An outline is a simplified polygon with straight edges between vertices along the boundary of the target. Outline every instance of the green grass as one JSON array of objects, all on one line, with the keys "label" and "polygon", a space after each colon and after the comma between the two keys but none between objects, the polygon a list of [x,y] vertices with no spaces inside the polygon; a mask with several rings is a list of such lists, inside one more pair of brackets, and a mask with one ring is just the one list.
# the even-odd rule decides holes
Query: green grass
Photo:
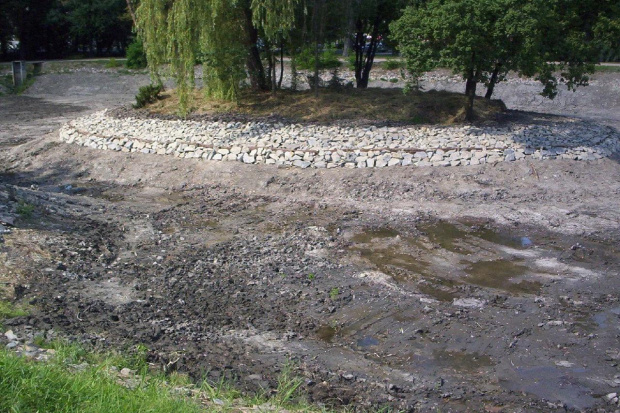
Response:
[{"label": "green grass", "polygon": [[58,362],[41,363],[29,361],[3,350],[0,354],[0,370],[2,374],[0,378],[0,411],[15,412],[198,412],[203,410],[197,401],[179,397],[157,380],[147,380],[143,377],[138,387],[132,390],[118,383],[117,379],[105,369],[97,366],[88,366],[82,370],[72,369]]},{"label": "green grass", "polygon": [[22,316],[27,316],[29,313],[29,309],[27,306],[11,303],[13,302],[6,301],[0,298],[0,333],[5,331],[5,327],[2,322],[3,320]]},{"label": "green grass", "polygon": [[28,315],[28,310],[24,306],[16,305],[6,301],[0,300],[0,320],[5,319]]},{"label": "green grass", "polygon": [[116,68],[121,66],[121,65],[115,58],[111,58],[105,65],[106,68]]},{"label": "green grass", "polygon": [[598,72],[603,72],[620,73],[620,66],[618,65],[614,65],[616,66],[602,64],[600,65],[595,66],[595,71]]},{"label": "green grass", "polygon": [[[35,343],[41,347],[54,349],[55,353],[48,361],[32,361],[7,350],[0,350],[0,411],[5,412],[172,412],[212,412],[245,411],[267,403],[272,407],[270,411],[311,412],[327,412],[324,410],[306,403],[300,390],[303,381],[293,374],[290,364],[284,367],[278,381],[278,387],[269,399],[263,394],[243,395],[231,385],[224,381],[194,385],[186,375],[176,373],[166,374],[150,372],[146,359],[147,349],[142,346],[135,346],[122,355],[118,353],[101,353],[86,351],[83,347],[59,341],[49,343],[39,337]],[[126,366],[136,373],[128,378],[118,373]]]},{"label": "green grass", "polygon": [[26,79],[20,86],[14,87],[13,82],[12,75],[8,74],[10,75],[0,76],[0,84],[7,88],[8,94],[20,94],[27,90],[31,86],[33,85],[37,77],[31,74],[28,74]]}]

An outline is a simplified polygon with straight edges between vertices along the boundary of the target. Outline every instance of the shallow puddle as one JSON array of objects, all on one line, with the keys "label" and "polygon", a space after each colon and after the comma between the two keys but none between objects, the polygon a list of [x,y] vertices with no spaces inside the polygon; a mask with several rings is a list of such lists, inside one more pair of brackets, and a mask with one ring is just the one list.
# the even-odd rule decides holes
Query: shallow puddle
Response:
[{"label": "shallow puddle", "polygon": [[462,254],[466,254],[472,252],[462,243],[468,235],[468,232],[454,224],[443,221],[422,225],[418,227],[429,239],[433,243],[438,245],[442,248],[449,251]]},{"label": "shallow puddle", "polygon": [[328,343],[331,343],[336,333],[336,329],[333,327],[325,325],[319,327],[317,331],[317,335],[319,339]]},{"label": "shallow puddle", "polygon": [[379,340],[371,336],[364,336],[356,341],[357,346],[361,348],[365,348],[379,345]]},{"label": "shallow puddle", "polygon": [[503,259],[489,261],[481,261],[470,264],[465,270],[468,275],[466,282],[484,287],[499,289],[516,293],[537,293],[543,285],[539,282],[535,282],[524,280],[517,282],[514,280],[527,274],[528,268],[525,266],[517,264],[518,261],[511,261]]},{"label": "shallow puddle", "polygon": [[400,235],[398,231],[388,228],[383,228],[379,229],[376,229],[363,232],[357,234],[352,237],[351,241],[355,243],[367,244],[372,242],[373,240],[378,239],[392,238],[396,237]]},{"label": "shallow puddle", "polygon": [[506,232],[501,232],[488,228],[481,228],[476,230],[471,234],[479,238],[492,243],[520,249],[530,247],[534,244],[531,238],[526,236],[521,236]]},{"label": "shallow puddle", "polygon": [[400,252],[399,247],[390,247],[383,249],[359,248],[360,256],[370,262],[380,271],[391,276],[395,280],[399,282],[405,282],[410,281],[415,275],[422,274],[428,269],[428,264],[416,257]]},{"label": "shallow puddle", "polygon": [[539,366],[533,367],[517,367],[514,371],[516,377],[502,382],[505,387],[513,391],[529,393],[548,400],[561,400],[566,404],[569,409],[584,410],[594,405],[596,400],[592,397],[591,390],[582,384],[581,376],[587,371],[583,368],[563,369],[559,369],[555,367]]},{"label": "shallow puddle", "polygon": [[433,350],[433,355],[434,361],[439,367],[453,369],[457,371],[468,372],[476,371],[484,368],[493,366],[494,364],[489,356],[477,354],[478,353],[469,353],[457,351],[437,350]]},{"label": "shallow puddle", "polygon": [[429,283],[427,279],[426,282],[419,282],[418,287],[419,291],[424,294],[443,302],[453,302],[454,299],[459,298],[459,296],[453,287],[456,283],[450,280],[434,280]]},{"label": "shallow puddle", "polygon": [[[416,224],[416,228],[399,232],[390,227],[367,229],[353,235],[350,239],[353,243],[351,250],[375,269],[389,276],[405,290],[415,293],[419,292],[442,302],[451,302],[460,296],[455,286],[462,284],[501,290],[514,294],[539,294],[544,281],[541,277],[549,277],[540,270],[540,263],[555,251],[545,248],[545,235],[526,233],[524,228],[493,228],[490,224],[464,220],[454,222],[439,221]],[[574,249],[578,251],[582,248],[579,243]]]}]

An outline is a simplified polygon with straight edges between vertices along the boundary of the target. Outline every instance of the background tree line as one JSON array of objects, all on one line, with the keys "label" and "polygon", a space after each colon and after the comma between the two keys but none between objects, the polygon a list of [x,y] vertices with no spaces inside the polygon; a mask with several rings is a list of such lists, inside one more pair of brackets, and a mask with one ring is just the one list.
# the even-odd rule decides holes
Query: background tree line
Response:
[{"label": "background tree line", "polygon": [[132,20],[127,8],[127,0],[1,0],[0,5],[0,60],[21,59],[63,58],[74,55],[95,56],[124,55],[126,47],[131,40],[132,28]]}]

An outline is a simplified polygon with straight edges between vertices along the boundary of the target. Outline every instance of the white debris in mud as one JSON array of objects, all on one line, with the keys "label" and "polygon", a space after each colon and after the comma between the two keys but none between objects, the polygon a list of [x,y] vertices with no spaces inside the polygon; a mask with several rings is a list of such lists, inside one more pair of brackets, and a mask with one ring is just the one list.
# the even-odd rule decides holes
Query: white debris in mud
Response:
[{"label": "white debris in mud", "polygon": [[485,301],[473,298],[462,298],[456,299],[456,297],[453,301],[453,305],[455,306],[469,308],[483,308],[486,303]]},{"label": "white debris in mud", "polygon": [[440,127],[436,126],[378,127],[357,127],[250,122],[192,121],[126,118],[121,119],[109,116],[103,111],[71,121],[60,129],[61,141],[98,149],[168,155],[184,158],[293,166],[303,168],[333,168],[338,167],[357,168],[399,166],[461,166],[540,159],[598,160],[620,151],[620,133],[610,127],[572,120],[529,125]]}]

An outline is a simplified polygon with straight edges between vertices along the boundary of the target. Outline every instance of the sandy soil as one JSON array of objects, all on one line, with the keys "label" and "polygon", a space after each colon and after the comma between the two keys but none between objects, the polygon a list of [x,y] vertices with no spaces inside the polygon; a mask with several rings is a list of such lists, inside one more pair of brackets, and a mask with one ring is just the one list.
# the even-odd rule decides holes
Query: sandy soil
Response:
[{"label": "sandy soil", "polygon": [[[58,143],[55,131],[62,122],[84,113],[129,102],[146,77],[78,73],[43,76],[24,96],[0,98],[0,215],[13,216],[20,200],[35,207],[31,217],[18,217],[0,245],[0,269],[4,267],[4,285],[13,298],[32,304],[32,314],[3,323],[22,334],[56,333],[98,346],[147,345],[152,363],[216,380],[226,376],[248,390],[273,387],[279,368],[289,361],[306,379],[304,389],[315,402],[373,410],[386,405],[407,411],[615,411],[604,396],[620,387],[620,316],[620,167],[618,157],[593,162],[545,161],[449,168],[399,168],[375,170],[303,170],[231,163],[190,162],[175,158],[92,150]],[[616,122],[617,113],[588,94],[582,116]],[[606,93],[620,95],[617,75],[606,74],[599,80]],[[560,114],[573,112],[551,105],[532,109]],[[595,87],[581,92],[597,94]]]}]

